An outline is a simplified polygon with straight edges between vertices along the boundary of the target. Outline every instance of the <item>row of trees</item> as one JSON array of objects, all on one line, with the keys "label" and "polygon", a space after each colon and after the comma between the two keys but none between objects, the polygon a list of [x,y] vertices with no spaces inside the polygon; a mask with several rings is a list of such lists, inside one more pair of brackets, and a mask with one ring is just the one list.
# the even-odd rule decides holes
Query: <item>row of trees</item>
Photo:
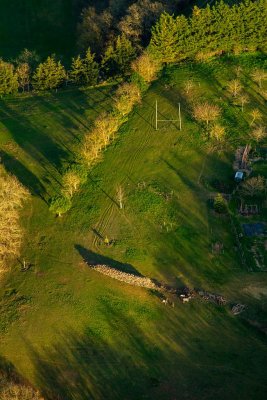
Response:
[{"label": "row of trees", "polygon": [[[166,13],[162,14],[158,22],[152,30],[152,37],[148,49],[151,56],[161,64],[179,61],[189,57],[200,59],[227,51],[236,51],[253,50],[266,47],[267,22],[267,13],[264,0],[258,0],[254,2],[246,0],[238,5],[229,6],[221,1],[212,7],[208,6],[204,9],[194,8],[192,16],[188,18],[182,15],[175,17]],[[95,85],[99,80],[111,77],[128,75],[131,64],[141,51],[132,35],[129,27],[124,29],[122,34],[112,39],[101,57],[96,57],[89,47],[83,57],[79,55],[73,59],[69,71],[54,56],[50,56],[43,62],[37,64],[38,57],[34,52],[24,51],[18,58],[15,63],[6,62],[0,59],[0,95],[16,93],[19,89],[23,91],[32,88],[36,90],[46,90],[58,88],[64,83],[73,83],[79,85]],[[266,76],[266,72],[262,70],[255,70],[253,79],[258,82],[260,87]],[[241,91],[237,81],[233,81],[231,89],[235,96]]]},{"label": "row of trees", "polygon": [[19,182],[14,176],[7,174],[3,166],[0,166],[0,271],[6,269],[9,260],[19,256],[23,235],[23,231],[20,225],[20,214],[19,212],[22,207],[24,202],[28,199],[29,193]]},{"label": "row of trees", "polygon": [[224,52],[233,52],[238,53],[244,51],[253,51],[257,49],[266,49],[267,21],[267,15],[266,0],[245,0],[231,6],[221,1],[210,7],[208,4],[206,8],[201,9],[195,6],[191,17],[186,18],[184,15],[174,16],[164,12],[157,23],[152,29],[152,36],[149,48],[151,53],[160,61],[164,63],[170,63],[180,61],[187,58],[195,58],[201,60],[209,57],[214,54],[220,54]]},{"label": "row of trees", "polygon": [[[113,109],[109,112],[104,111],[98,115],[91,130],[84,136],[77,159],[80,159],[80,164],[76,163],[70,167],[63,173],[61,194],[51,199],[50,210],[60,216],[65,213],[70,209],[73,195],[78,191],[80,186],[86,179],[88,171],[101,159],[103,152],[107,147],[115,138],[116,134],[120,127],[126,120],[128,115],[133,109],[136,104],[140,103],[143,92],[156,77],[162,65],[157,62],[147,53],[144,53],[131,63],[131,69],[132,73],[129,80],[119,85],[114,96]],[[121,187],[117,191],[117,197],[120,208],[122,208],[123,191]]]},{"label": "row of trees", "polygon": [[80,55],[72,59],[71,67],[68,71],[59,60],[54,56],[49,56],[45,61],[40,63],[36,66],[36,62],[18,62],[15,64],[0,59],[0,95],[15,93],[20,89],[22,91],[33,89],[38,91],[54,89],[59,87],[64,83],[72,83],[78,85],[96,85],[99,81],[101,76],[105,78],[128,74],[131,63],[136,57],[136,51],[130,41],[123,35],[116,38],[107,48],[98,64],[94,55],[89,48],[83,57]]}]

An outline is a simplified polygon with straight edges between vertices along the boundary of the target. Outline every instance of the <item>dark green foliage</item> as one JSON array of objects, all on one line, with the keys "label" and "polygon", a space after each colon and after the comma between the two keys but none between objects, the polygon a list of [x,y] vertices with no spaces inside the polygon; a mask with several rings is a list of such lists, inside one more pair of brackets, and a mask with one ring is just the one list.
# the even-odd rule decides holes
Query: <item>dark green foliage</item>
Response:
[{"label": "dark green foliage", "polygon": [[66,78],[66,73],[64,67],[59,60],[58,63],[53,56],[49,56],[45,62],[39,64],[33,76],[33,85],[34,89],[39,90],[45,90],[54,89],[58,87],[63,83]]},{"label": "dark green foliage", "polygon": [[80,54],[77,58],[72,58],[72,64],[70,74],[70,80],[77,84],[81,84],[94,85],[97,83],[99,75],[99,68],[98,64],[95,60],[95,55],[91,53],[90,47],[86,53],[85,58],[81,58]]},{"label": "dark green foliage", "polygon": [[152,29],[152,37],[150,47],[152,52],[159,61],[168,63],[176,61],[184,58],[183,54],[185,53],[186,39],[188,35],[189,28],[187,19],[183,15],[176,18],[166,13],[161,15],[159,22]]},{"label": "dark green foliage", "polygon": [[49,210],[55,213],[59,216],[60,216],[68,211],[71,207],[71,201],[68,197],[62,196],[57,196],[53,198],[52,197]]},{"label": "dark green foliage", "polygon": [[129,70],[131,62],[135,57],[136,51],[131,42],[123,33],[122,35],[118,36],[114,43],[109,45],[106,50],[103,56],[102,63],[103,69],[107,75],[111,76],[116,75],[120,75],[120,74],[124,75]]},{"label": "dark green foliage", "polygon": [[0,60],[0,96],[7,94],[14,93],[18,91],[18,77],[16,73],[15,72],[13,64],[12,64],[5,62],[1,59]]},{"label": "dark green foliage", "polygon": [[218,193],[214,199],[214,204],[213,202],[214,210],[217,212],[221,214],[226,213],[227,209],[227,205],[226,201],[220,193]]},{"label": "dark green foliage", "polygon": [[209,4],[206,8],[201,9],[195,6],[191,18],[180,17],[176,18],[165,13],[161,17],[159,21],[153,29],[151,42],[149,47],[151,52],[157,59],[167,62],[172,62],[181,60],[182,58],[195,57],[199,59],[204,59],[215,54],[219,54],[230,51],[236,53],[247,51],[253,51],[257,49],[264,50],[266,46],[267,22],[267,9],[265,0],[259,0],[254,2],[250,0],[246,0],[238,4],[231,6],[221,1],[210,8]]},{"label": "dark green foliage", "polygon": [[135,83],[140,89],[143,94],[146,90],[147,90],[149,86],[145,80],[139,74],[134,72],[133,74],[132,72],[131,79],[130,77],[132,83]]}]

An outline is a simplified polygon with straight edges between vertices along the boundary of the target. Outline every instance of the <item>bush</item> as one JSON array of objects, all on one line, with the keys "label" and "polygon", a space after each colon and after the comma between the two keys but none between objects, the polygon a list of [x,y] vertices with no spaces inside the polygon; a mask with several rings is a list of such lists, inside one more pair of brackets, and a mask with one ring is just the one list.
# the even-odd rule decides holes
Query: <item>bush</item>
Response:
[{"label": "bush", "polygon": [[218,193],[214,199],[214,204],[213,202],[214,209],[216,212],[221,214],[226,213],[227,209],[227,203],[226,201],[220,193]]},{"label": "bush", "polygon": [[71,201],[68,197],[62,196],[56,196],[51,199],[50,206],[49,210],[57,214],[59,217],[63,215],[62,214],[66,213],[71,207]]}]

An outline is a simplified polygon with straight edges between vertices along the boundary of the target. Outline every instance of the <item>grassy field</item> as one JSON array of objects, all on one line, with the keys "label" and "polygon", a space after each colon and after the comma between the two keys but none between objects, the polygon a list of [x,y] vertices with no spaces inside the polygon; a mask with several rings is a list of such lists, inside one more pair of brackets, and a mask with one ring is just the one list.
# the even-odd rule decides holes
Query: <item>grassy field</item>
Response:
[{"label": "grassy field", "polygon": [[81,9],[80,1],[70,0],[27,0],[19,2],[15,1],[1,0],[0,5],[0,53],[1,57],[17,57],[18,53],[25,48],[32,50],[36,50],[38,54],[44,56],[52,53],[56,53],[60,56],[69,56],[74,54],[76,33],[76,26]]},{"label": "grassy field", "polygon": [[[176,286],[188,285],[224,294],[232,301],[248,303],[250,319],[266,324],[266,275],[249,273],[241,263],[228,217],[216,215],[210,207],[210,196],[219,190],[230,192],[234,187],[232,163],[236,146],[248,142],[250,110],[257,107],[264,113],[264,100],[257,86],[249,78],[249,65],[262,65],[263,60],[255,55],[238,59],[230,58],[205,64],[190,64],[169,68],[161,79],[153,85],[120,131],[117,139],[104,153],[102,162],[91,171],[88,181],[74,199],[72,210],[62,218],[56,218],[48,211],[47,200],[60,188],[60,171],[73,157],[80,139],[101,109],[109,109],[112,87],[62,92],[41,97],[10,98],[1,101],[1,158],[9,171],[13,172],[32,192],[32,202],[25,208],[23,219],[27,235],[21,258],[33,264],[28,271],[22,273],[20,263],[16,262],[11,273],[5,277],[1,291],[0,354],[50,399],[53,391],[65,400],[104,399],[215,399],[265,399],[267,392],[266,378],[267,348],[264,334],[240,317],[234,317],[227,308],[195,301],[185,305],[176,300],[174,308],[164,306],[153,292],[123,284],[90,270],[83,261],[104,263],[125,271],[136,272]],[[192,119],[189,105],[183,91],[183,83],[190,76],[196,84],[195,98],[213,100],[223,108],[221,122],[227,125],[228,145],[220,152],[211,152],[202,128]],[[242,64],[242,80],[252,100],[244,114],[232,102],[226,89],[226,82],[233,77],[235,67],[238,62]],[[157,99],[161,117],[175,119],[181,102],[183,127],[181,133],[175,124],[161,123],[155,132],[155,103]],[[116,198],[116,189],[120,184],[125,192],[124,210],[119,210]],[[224,244],[224,252],[218,256],[212,253],[212,244],[217,241]],[[105,236],[115,243],[107,248],[104,243]]]}]

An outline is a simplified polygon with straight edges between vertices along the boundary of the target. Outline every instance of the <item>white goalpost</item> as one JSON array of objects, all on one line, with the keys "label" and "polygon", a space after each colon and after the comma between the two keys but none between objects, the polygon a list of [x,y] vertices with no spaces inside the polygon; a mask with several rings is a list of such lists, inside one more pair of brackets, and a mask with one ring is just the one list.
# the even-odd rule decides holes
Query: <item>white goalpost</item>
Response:
[{"label": "white goalpost", "polygon": [[158,116],[158,102],[156,99],[155,110],[155,129],[158,130],[158,123],[161,122],[179,122],[179,129],[181,132],[182,128],[181,111],[181,105],[179,101],[178,106],[178,119],[159,119]]}]

